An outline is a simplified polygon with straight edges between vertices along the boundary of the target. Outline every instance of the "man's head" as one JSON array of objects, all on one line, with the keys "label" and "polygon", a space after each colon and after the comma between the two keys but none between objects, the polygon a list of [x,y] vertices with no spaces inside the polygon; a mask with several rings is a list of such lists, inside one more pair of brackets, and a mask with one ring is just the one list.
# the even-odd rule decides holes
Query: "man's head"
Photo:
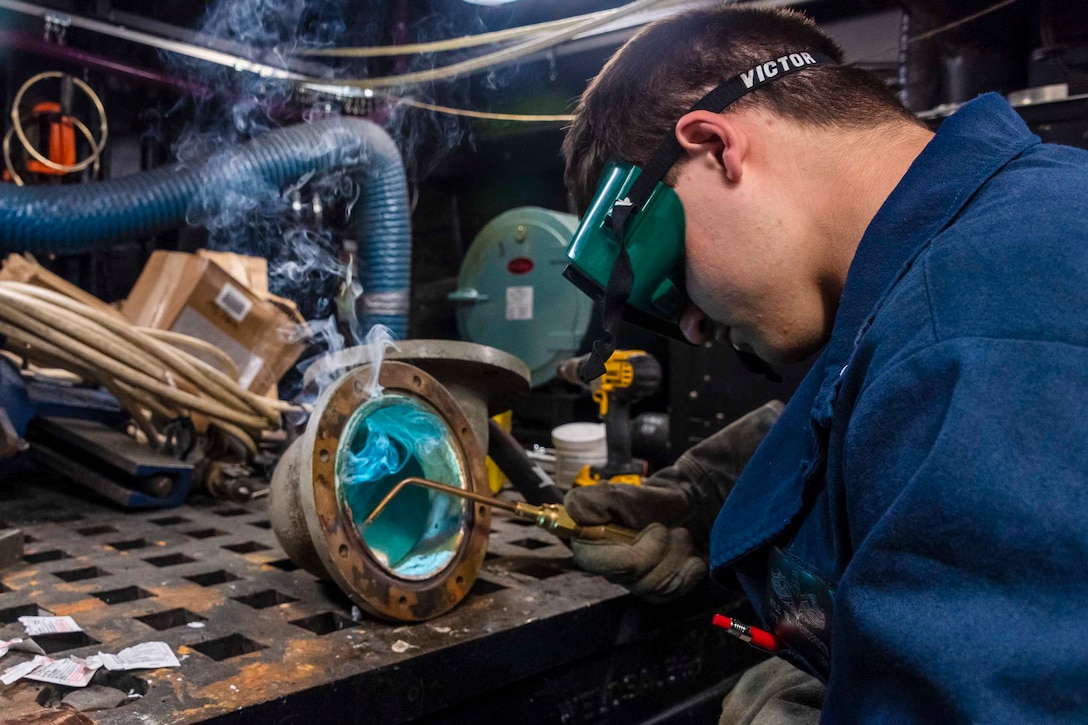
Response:
[{"label": "man's head", "polygon": [[[685,328],[691,328],[704,312],[712,320],[728,327],[731,341],[772,361],[790,361],[811,353],[826,340],[853,249],[879,204],[852,188],[828,189],[836,180],[865,181],[870,172],[853,165],[861,151],[893,146],[900,132],[927,134],[879,80],[853,68],[830,63],[806,68],[749,93],[721,113],[688,110],[719,83],[763,63],[794,53],[814,51],[841,63],[842,51],[801,14],[783,11],[721,8],[688,12],[646,27],[613,57],[583,95],[564,145],[567,185],[582,211],[592,197],[602,169],[609,160],[645,165],[667,135],[675,135],[683,152],[664,179],[679,195],[685,215],[687,292],[699,309],[686,316]],[[907,166],[891,160],[888,179],[878,179],[872,186],[886,197]]]}]

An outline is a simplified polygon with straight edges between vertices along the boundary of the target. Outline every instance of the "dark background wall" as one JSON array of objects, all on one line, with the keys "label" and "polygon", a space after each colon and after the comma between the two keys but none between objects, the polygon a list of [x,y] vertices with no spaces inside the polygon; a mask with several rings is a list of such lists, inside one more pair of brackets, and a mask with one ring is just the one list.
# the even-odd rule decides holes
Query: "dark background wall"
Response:
[{"label": "dark background wall", "polygon": [[[1074,0],[1022,0],[930,38],[926,35],[994,4],[988,0],[814,0],[796,3],[844,45],[849,60],[880,74],[917,112],[948,107],[987,90],[1012,91],[1034,85],[1066,82],[1072,95],[1088,91],[1088,4]],[[474,236],[491,218],[515,206],[534,205],[569,212],[559,152],[563,131],[560,125],[467,120],[423,111],[401,111],[393,119],[379,106],[371,106],[377,121],[391,123],[410,168],[414,226],[412,332],[415,337],[457,337],[452,307],[445,298],[454,288],[459,265]],[[90,56],[144,72],[143,77],[61,57],[42,40],[42,20],[0,10],[0,96],[6,116],[16,88],[37,71],[60,68],[83,78],[101,94],[109,114],[111,141],[101,170],[104,177],[125,175],[172,161],[184,131],[227,112],[229,92],[198,103],[185,90],[234,80],[191,63],[181,65],[157,51],[76,29],[66,32],[63,43]],[[309,0],[295,31],[309,38],[335,35],[337,44],[368,45],[424,41],[534,23],[622,5],[621,0],[526,0],[489,8],[455,0]],[[586,37],[502,67],[422,89],[423,100],[460,107],[512,113],[567,113],[587,83],[631,30]],[[787,383],[773,386],[744,375],[728,351],[674,346],[629,329],[620,344],[648,348],[666,363],[666,385],[644,409],[673,409],[675,446],[687,445],[769,397],[787,397],[805,368],[786,371]],[[49,0],[49,7],[240,53],[290,39],[199,35],[215,17],[215,5],[187,0]],[[193,249],[205,241],[201,229],[192,228],[90,254],[41,261],[108,301],[124,297],[152,248]],[[1025,116],[1048,140],[1086,144],[1084,102],[1074,101],[1024,109]],[[460,56],[445,54],[420,57],[396,57],[346,66],[356,74],[382,75],[447,63]],[[544,417],[593,418],[593,409],[571,391],[556,390]],[[269,110],[270,124],[299,121],[306,109],[288,98]],[[539,432],[547,424],[526,413],[526,430]]]}]

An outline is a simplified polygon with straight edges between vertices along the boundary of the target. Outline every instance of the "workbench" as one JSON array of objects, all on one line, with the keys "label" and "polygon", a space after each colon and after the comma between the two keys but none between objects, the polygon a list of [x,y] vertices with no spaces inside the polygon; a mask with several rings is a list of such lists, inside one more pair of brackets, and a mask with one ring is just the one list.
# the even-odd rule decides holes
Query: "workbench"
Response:
[{"label": "workbench", "polygon": [[[674,605],[656,607],[640,602],[619,587],[575,569],[566,546],[533,526],[495,516],[485,567],[467,599],[442,618],[411,625],[383,622],[359,613],[336,587],[296,567],[279,549],[262,500],[240,505],[199,498],[180,508],[132,513],[119,511],[75,485],[45,478],[0,484],[0,519],[28,534],[24,564],[0,573],[0,627],[39,613],[73,616],[85,632],[48,643],[51,656],[88,655],[157,640],[171,645],[182,667],[111,674],[118,688],[133,692],[132,700],[118,708],[87,713],[100,724],[182,725],[192,723],[307,723],[315,720],[354,723],[553,723],[716,722],[720,699],[743,670],[761,655],[710,626],[711,613],[743,611],[740,599],[708,588]],[[23,680],[0,692],[0,718],[31,712],[50,698],[49,686]]]}]

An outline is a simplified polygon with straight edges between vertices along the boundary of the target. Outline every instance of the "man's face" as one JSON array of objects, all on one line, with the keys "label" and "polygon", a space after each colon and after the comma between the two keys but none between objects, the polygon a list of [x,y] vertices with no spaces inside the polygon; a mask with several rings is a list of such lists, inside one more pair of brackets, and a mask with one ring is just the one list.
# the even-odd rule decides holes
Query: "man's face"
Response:
[{"label": "man's face", "polygon": [[685,210],[687,291],[698,310],[688,311],[688,330],[700,310],[725,333],[734,346],[777,364],[801,361],[823,345],[830,332],[835,309],[827,309],[827,290],[820,279],[820,237],[807,221],[808,211],[801,189],[792,188],[788,178],[773,179],[766,168],[750,167],[737,182],[731,181],[720,167],[696,157],[682,166],[675,188]]}]

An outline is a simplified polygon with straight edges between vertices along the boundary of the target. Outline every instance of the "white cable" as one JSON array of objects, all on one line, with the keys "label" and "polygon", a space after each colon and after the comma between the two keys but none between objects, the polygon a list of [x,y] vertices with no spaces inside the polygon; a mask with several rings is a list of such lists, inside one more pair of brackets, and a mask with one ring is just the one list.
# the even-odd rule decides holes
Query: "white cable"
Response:
[{"label": "white cable", "polygon": [[329,48],[306,48],[293,51],[290,55],[301,56],[365,58],[401,56],[464,49],[499,43],[553,30],[565,28],[583,21],[589,18],[612,12],[606,10],[571,17],[501,30],[463,36],[436,41],[386,46],[345,47]]},{"label": "white cable", "polygon": [[451,78],[513,60],[556,46],[582,33],[605,24],[624,14],[639,12],[673,0],[636,0],[628,4],[586,19],[578,23],[529,41],[463,61],[422,71],[418,71],[391,76],[360,79],[325,79],[309,78],[302,85],[319,91],[323,87],[335,87],[369,89],[414,85]]},{"label": "white cable", "polygon": [[[15,282],[0,282],[0,333],[7,335],[4,347],[21,355],[56,362],[113,390],[121,390],[128,400],[162,414],[172,409],[199,412],[213,419],[254,431],[278,427],[281,411],[295,408],[279,401],[268,400],[244,389],[226,375],[182,350],[155,339],[122,322],[78,302],[49,291]],[[135,416],[143,415],[141,410],[129,410]]]}]

